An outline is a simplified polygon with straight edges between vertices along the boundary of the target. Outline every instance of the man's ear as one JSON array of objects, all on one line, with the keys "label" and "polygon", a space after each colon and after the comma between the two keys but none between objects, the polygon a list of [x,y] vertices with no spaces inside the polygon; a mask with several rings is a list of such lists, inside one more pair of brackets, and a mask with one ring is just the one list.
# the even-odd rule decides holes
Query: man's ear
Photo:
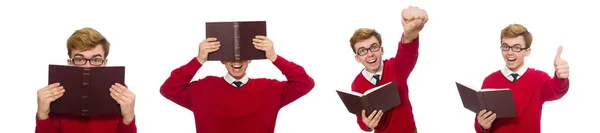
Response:
[{"label": "man's ear", "polygon": [[359,59],[359,56],[357,55],[355,55],[355,60],[359,63],[361,63]]},{"label": "man's ear", "polygon": [[531,52],[531,48],[527,48],[529,49],[526,49],[524,55],[525,53],[525,57],[529,56],[530,52]]},{"label": "man's ear", "polygon": [[71,59],[67,59],[67,63],[68,65],[72,65]]},{"label": "man's ear", "polygon": [[225,61],[221,60],[220,62],[223,64],[225,64]]},{"label": "man's ear", "polygon": [[248,65],[250,63],[251,63],[252,60],[247,60]]}]

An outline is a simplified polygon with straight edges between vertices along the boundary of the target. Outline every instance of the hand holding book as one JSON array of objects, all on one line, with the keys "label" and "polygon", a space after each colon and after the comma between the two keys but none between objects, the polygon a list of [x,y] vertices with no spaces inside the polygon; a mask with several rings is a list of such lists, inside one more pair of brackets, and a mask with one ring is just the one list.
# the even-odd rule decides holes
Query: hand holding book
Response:
[{"label": "hand holding book", "polygon": [[258,35],[253,40],[254,47],[259,50],[265,51],[265,52],[267,59],[268,59],[273,62],[276,60],[277,56],[274,51],[273,43],[272,42],[268,37],[264,36]]},{"label": "hand holding book", "polygon": [[61,85],[60,87],[60,83],[53,83],[37,91],[37,92],[38,112],[37,110],[38,119],[43,120],[47,119],[50,112],[50,103],[63,96],[65,90]]},{"label": "hand holding book", "polygon": [[493,111],[487,111],[486,109],[482,109],[477,115],[477,120],[481,127],[485,130],[489,129],[491,126],[491,125],[496,118],[496,113],[491,112]]},{"label": "hand holding book", "polygon": [[366,114],[366,112],[363,108],[362,113],[362,120],[365,125],[369,128],[372,129],[378,126],[378,124],[380,120],[383,115],[383,111],[382,110],[374,111],[367,117],[365,114]]},{"label": "hand holding book", "polygon": [[220,46],[221,45],[219,41],[217,41],[217,38],[209,37],[211,38],[207,38],[199,44],[199,50],[197,58],[198,61],[202,64],[208,60],[208,54],[216,51],[219,50]]},{"label": "hand holding book", "polygon": [[128,124],[132,122],[134,118],[134,114],[135,94],[132,92],[126,87],[118,83],[114,84],[114,86],[113,84],[109,90],[110,92],[110,96],[120,105],[121,109],[121,114],[123,117],[123,123]]}]

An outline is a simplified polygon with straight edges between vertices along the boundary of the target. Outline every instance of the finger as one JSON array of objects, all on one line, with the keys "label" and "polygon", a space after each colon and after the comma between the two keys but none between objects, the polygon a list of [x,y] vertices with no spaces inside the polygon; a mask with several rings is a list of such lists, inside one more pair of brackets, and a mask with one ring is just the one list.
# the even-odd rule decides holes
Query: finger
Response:
[{"label": "finger", "polygon": [[110,89],[111,89],[115,92],[113,93],[118,93],[116,94],[121,93],[120,90],[121,92],[120,87],[119,89],[116,85],[112,85]]},{"label": "finger", "polygon": [[49,97],[49,102],[52,102],[63,96],[63,94],[58,94],[60,95],[54,95],[56,96]]},{"label": "finger", "polygon": [[255,38],[251,41],[258,43],[264,42],[264,40],[259,39]]},{"label": "finger", "polygon": [[207,38],[203,41],[206,42],[210,42],[218,40],[216,39],[218,38],[210,37],[208,38]]},{"label": "finger", "polygon": [[61,83],[56,82],[58,83],[55,83],[51,84],[44,88],[55,88],[61,85],[59,84]]},{"label": "finger", "polygon": [[57,93],[53,96],[59,95],[63,95],[66,90],[61,86],[62,87],[58,87],[55,91]]},{"label": "finger", "polygon": [[496,113],[494,113],[489,117],[484,120],[488,122],[490,123],[494,121],[496,117]]},{"label": "finger", "polygon": [[565,64],[561,64],[563,65],[559,65],[555,66],[555,69],[560,70],[565,70],[569,68],[569,66]]},{"label": "finger", "polygon": [[494,112],[491,111],[489,111],[482,116],[483,118],[487,118]]},{"label": "finger", "polygon": [[377,112],[378,111],[374,111],[369,115],[368,120],[372,121],[375,116],[376,116]]},{"label": "finger", "polygon": [[362,117],[363,119],[368,118],[366,116],[366,112],[363,108],[362,113]]},{"label": "finger", "polygon": [[48,91],[47,97],[53,97],[62,93],[61,92],[62,87],[55,87],[57,88],[52,88],[49,90]]},{"label": "finger", "polygon": [[116,83],[117,88],[118,87],[123,91],[125,91],[129,89],[125,86],[119,83]]},{"label": "finger", "polygon": [[482,117],[483,115],[484,114],[488,111],[485,109],[481,110],[477,115],[477,117]]},{"label": "finger", "polygon": [[119,98],[116,94],[117,93],[111,93],[111,97],[119,104],[121,105],[125,102],[120,99]]},{"label": "finger", "polygon": [[383,111],[381,110],[379,110],[374,121],[376,123],[378,123],[383,114]]},{"label": "finger", "polygon": [[254,37],[258,39],[264,40],[269,39],[265,36],[261,35],[257,35],[257,36]]},{"label": "finger", "polygon": [[557,50],[557,53],[555,58],[557,59],[561,58],[561,56],[563,48],[562,46],[559,46]]},{"label": "finger", "polygon": [[124,103],[129,103],[127,102],[129,99],[125,94],[121,94],[118,98],[122,100],[123,100]]}]

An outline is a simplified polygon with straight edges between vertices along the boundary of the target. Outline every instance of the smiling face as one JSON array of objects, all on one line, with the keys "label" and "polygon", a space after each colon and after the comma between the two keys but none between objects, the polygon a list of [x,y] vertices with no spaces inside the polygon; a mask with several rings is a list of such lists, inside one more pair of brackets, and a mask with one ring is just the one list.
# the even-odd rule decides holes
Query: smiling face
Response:
[{"label": "smiling face", "polygon": [[238,79],[238,80],[242,78],[246,75],[246,70],[248,66],[248,64],[252,61],[250,60],[238,60],[236,61],[221,61],[222,64],[224,64],[229,74],[236,79]]},{"label": "smiling face", "polygon": [[382,61],[383,49],[381,40],[381,36],[378,32],[373,29],[365,28],[360,28],[355,31],[353,35],[350,39],[350,45],[352,49],[355,54],[355,58],[357,62],[361,63],[365,68],[365,70],[371,73],[376,73],[382,66]]},{"label": "smiling face", "polygon": [[362,64],[368,72],[375,73],[380,69],[382,62],[383,49],[374,35],[369,38],[358,42],[354,45],[354,48],[357,54],[355,56],[356,61]]},{"label": "smiling face", "polygon": [[[525,41],[523,37],[524,36],[519,36],[515,38],[506,38],[502,39],[502,54],[507,67],[512,71],[516,71],[520,69],[524,64],[524,60],[530,53],[531,49],[525,47]],[[514,51],[514,50],[522,49],[518,52]]]},{"label": "smiling face", "polygon": [[531,50],[532,39],[532,35],[523,25],[517,24],[510,24],[501,31],[501,43],[502,55],[507,66],[510,70],[515,71],[519,70],[524,64],[524,59],[530,54]]}]

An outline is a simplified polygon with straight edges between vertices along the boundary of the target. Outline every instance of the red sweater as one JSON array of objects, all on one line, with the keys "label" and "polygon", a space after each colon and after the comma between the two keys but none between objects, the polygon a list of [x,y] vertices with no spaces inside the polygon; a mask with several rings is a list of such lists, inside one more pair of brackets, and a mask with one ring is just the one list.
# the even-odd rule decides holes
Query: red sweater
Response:
[{"label": "red sweater", "polygon": [[[396,81],[399,92],[401,103],[402,104],[384,113],[377,127],[374,129],[376,133],[413,133],[416,129],[415,121],[413,117],[412,108],[409,98],[407,80],[414,67],[416,64],[418,58],[419,38],[415,38],[412,42],[404,44],[400,42],[398,44],[398,50],[395,57],[384,61],[383,72],[380,82],[381,85],[392,81]],[[367,80],[360,72],[352,83],[352,90],[356,92],[363,93],[369,89],[370,89],[376,86]],[[370,131],[363,121],[361,115],[357,115],[357,122],[361,129],[365,131]]]},{"label": "red sweater", "polygon": [[127,125],[123,123],[122,115],[110,115],[88,116],[76,116],[56,114],[50,113],[48,119],[43,120],[39,120],[36,115],[36,126],[35,133],[137,133],[137,128],[135,122],[135,117],[132,122]]},{"label": "red sweater", "polygon": [[236,88],[226,82],[223,77],[210,76],[191,82],[193,77],[202,66],[195,57],[188,63],[172,71],[171,75],[164,83],[161,87],[160,91],[163,96],[179,105],[191,110],[194,114],[197,133],[273,133],[275,128],[278,111],[283,107],[310,92],[315,84],[312,78],[305,72],[304,68],[279,56],[273,64],[285,75],[288,81],[278,81],[274,79],[259,78],[257,79],[250,79],[240,88]]},{"label": "red sweater", "polygon": [[[499,70],[489,75],[483,82],[482,88],[508,88],[512,90],[517,116],[514,118],[500,118],[495,120],[492,124],[491,128],[484,132],[503,133],[540,133],[540,123],[542,112],[542,106],[544,102],[560,99],[562,97],[567,93],[569,86],[569,79],[558,79],[555,74],[553,79],[545,72],[531,68],[528,68],[524,74],[514,83],[510,82]],[[475,118],[475,128],[478,133],[483,133],[482,128]]]}]

